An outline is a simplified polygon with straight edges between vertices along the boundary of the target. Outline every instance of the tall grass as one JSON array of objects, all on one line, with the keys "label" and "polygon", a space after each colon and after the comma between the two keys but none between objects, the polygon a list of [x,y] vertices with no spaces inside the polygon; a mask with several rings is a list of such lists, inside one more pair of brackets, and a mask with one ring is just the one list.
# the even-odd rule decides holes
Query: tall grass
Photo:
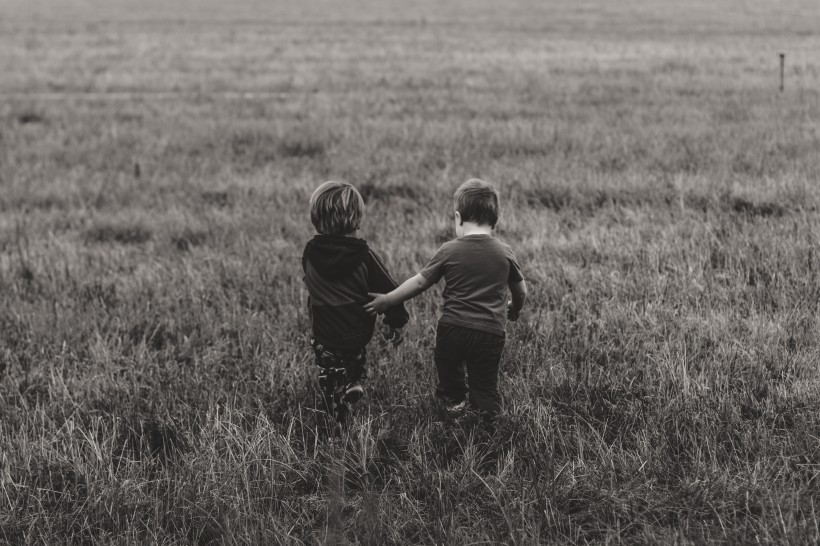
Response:
[{"label": "tall grass", "polygon": [[[816,15],[809,3],[792,2],[775,14],[766,2],[750,2],[717,29],[713,15],[729,13],[727,2],[696,2],[688,12],[650,0],[611,6],[592,2],[512,5],[418,3],[417,10],[362,3],[358,12],[318,3],[282,6],[247,5],[227,14],[221,4],[150,6],[138,15],[114,4],[53,19],[41,5],[6,1],[9,17],[1,24],[0,159],[0,541],[10,543],[447,543],[805,543],[820,542],[818,333],[818,83]],[[348,429],[338,435],[315,408],[315,375],[307,346],[309,327],[299,259],[311,232],[306,200],[317,183],[332,177],[355,182],[368,201],[363,233],[399,279],[415,273],[452,232],[451,194],[460,182],[477,175],[500,186],[503,216],[497,234],[515,248],[532,290],[527,310],[509,329],[500,385],[506,410],[493,431],[471,416],[449,419],[433,403],[432,335],[441,299],[438,287],[412,301],[405,343],[396,351],[374,340],[368,396]],[[786,92],[777,93],[776,52],[789,58]]]}]

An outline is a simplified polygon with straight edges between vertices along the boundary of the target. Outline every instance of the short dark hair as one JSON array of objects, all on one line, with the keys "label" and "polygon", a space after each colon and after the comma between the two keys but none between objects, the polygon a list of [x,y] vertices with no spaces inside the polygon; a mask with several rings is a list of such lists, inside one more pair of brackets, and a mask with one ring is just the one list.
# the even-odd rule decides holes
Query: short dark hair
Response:
[{"label": "short dark hair", "polygon": [[480,225],[488,225],[495,229],[499,214],[498,194],[494,187],[489,183],[479,179],[470,179],[459,186],[454,195],[456,209],[459,213],[462,221],[474,222]]},{"label": "short dark hair", "polygon": [[319,234],[331,234],[344,235],[359,229],[364,210],[364,202],[362,197],[355,187],[348,183],[337,181],[327,181],[320,185],[312,194],[310,200],[310,211],[311,221]]}]

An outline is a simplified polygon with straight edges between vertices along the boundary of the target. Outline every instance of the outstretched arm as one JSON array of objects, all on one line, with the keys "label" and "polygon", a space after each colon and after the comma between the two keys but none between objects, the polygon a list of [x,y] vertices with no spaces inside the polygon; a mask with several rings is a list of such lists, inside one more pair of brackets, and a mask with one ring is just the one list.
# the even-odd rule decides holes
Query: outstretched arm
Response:
[{"label": "outstretched arm", "polygon": [[389,308],[399,304],[418,295],[434,284],[421,274],[417,274],[408,279],[397,288],[387,294],[369,293],[374,299],[363,307],[369,314],[382,314]]},{"label": "outstretched arm", "polygon": [[517,320],[524,305],[527,295],[527,289],[525,281],[523,280],[518,282],[509,284],[509,288],[511,293],[512,299],[508,304],[507,315],[508,319],[515,321]]}]

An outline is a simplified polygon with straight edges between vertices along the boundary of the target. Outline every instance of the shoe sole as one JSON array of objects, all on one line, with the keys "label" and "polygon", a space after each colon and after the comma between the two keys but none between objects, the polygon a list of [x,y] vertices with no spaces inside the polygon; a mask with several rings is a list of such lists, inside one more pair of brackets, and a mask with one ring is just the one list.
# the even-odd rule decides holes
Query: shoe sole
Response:
[{"label": "shoe sole", "polygon": [[354,404],[360,400],[364,395],[364,390],[360,387],[346,392],[343,398],[344,401],[351,404]]}]

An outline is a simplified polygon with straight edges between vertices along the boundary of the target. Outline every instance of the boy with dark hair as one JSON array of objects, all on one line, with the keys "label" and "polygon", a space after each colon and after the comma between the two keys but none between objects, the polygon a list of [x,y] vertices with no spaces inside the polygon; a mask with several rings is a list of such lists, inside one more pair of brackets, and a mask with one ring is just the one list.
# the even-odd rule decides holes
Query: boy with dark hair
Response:
[{"label": "boy with dark hair", "polygon": [[[371,291],[389,291],[397,287],[379,256],[370,249],[366,241],[357,237],[364,210],[364,203],[360,194],[350,183],[329,181],[319,185],[310,198],[310,220],[318,232],[306,245],[302,259],[303,272],[309,295],[309,308],[312,331],[311,345],[313,349],[326,410],[340,422],[345,422],[351,408],[364,394],[362,383],[367,377],[366,346],[374,333],[375,317],[361,309]],[[397,346],[402,341],[401,330],[409,317],[403,305],[399,303],[385,307],[383,336]]]},{"label": "boy with dark hair", "polygon": [[[437,327],[435,359],[439,382],[436,393],[447,405],[448,411],[455,412],[464,408],[469,394],[469,402],[488,417],[494,417],[500,411],[500,397],[497,387],[500,360],[505,341],[505,319],[517,320],[526,298],[527,290],[522,273],[511,248],[494,237],[493,232],[499,217],[498,195],[491,185],[481,180],[471,179],[460,186],[454,194],[456,239],[444,243],[421,271],[388,294],[370,293],[375,298],[364,308],[375,315],[414,297],[444,278],[444,308]],[[507,301],[508,287],[513,299]],[[468,380],[465,385],[465,366]]]}]

